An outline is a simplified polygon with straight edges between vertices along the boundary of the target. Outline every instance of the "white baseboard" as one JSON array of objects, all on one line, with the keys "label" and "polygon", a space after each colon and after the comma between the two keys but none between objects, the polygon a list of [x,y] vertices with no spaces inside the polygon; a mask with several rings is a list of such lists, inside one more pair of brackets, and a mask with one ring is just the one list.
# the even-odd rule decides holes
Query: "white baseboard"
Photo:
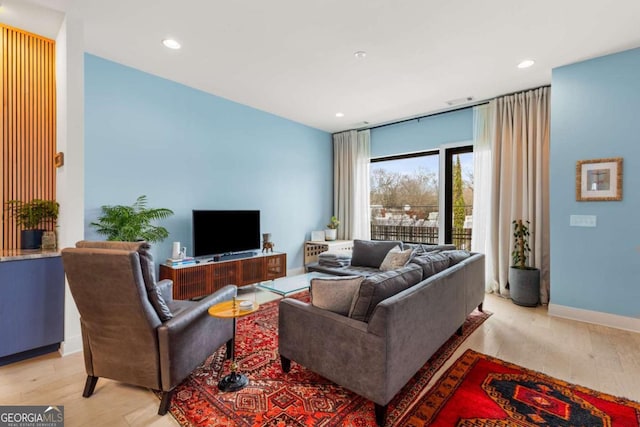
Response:
[{"label": "white baseboard", "polygon": [[613,314],[565,306],[550,303],[548,306],[548,314],[552,316],[585,322],[635,332],[640,332],[640,318],[627,317]]},{"label": "white baseboard", "polygon": [[60,356],[65,356],[82,351],[83,350],[82,341],[82,336],[78,335],[68,338],[66,338],[64,342],[61,343],[59,350]]}]

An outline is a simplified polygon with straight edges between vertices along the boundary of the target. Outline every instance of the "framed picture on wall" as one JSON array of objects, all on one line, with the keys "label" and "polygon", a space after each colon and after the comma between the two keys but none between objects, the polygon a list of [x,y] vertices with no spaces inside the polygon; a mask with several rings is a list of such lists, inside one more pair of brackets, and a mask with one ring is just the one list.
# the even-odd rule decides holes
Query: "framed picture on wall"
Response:
[{"label": "framed picture on wall", "polygon": [[618,201],[622,200],[622,188],[623,158],[602,158],[604,159],[582,160],[577,162],[576,171],[576,201]]}]

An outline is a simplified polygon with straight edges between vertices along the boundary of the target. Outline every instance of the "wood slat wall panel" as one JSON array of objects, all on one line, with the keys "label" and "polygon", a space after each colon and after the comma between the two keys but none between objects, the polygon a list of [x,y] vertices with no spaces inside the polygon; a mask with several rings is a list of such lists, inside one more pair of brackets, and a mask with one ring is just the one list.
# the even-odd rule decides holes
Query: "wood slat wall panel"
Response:
[{"label": "wood slat wall panel", "polygon": [[[0,199],[2,203],[3,223],[0,233],[0,240],[3,249],[20,248],[19,231],[13,219],[6,215],[5,206],[7,201],[16,199],[27,201],[37,198],[42,199],[56,199],[55,180],[56,174],[54,162],[56,150],[56,99],[55,76],[55,41],[33,34],[0,24],[0,62],[2,101],[0,108],[0,134],[2,138],[2,150],[0,150]],[[51,223],[43,227],[51,230],[55,229],[55,224]]]}]

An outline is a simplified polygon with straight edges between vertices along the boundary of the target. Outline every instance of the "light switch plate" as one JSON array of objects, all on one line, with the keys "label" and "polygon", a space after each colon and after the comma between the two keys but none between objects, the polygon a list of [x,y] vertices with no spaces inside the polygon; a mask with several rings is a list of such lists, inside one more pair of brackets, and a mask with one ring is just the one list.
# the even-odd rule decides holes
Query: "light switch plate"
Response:
[{"label": "light switch plate", "polygon": [[570,226],[585,227],[596,227],[596,215],[570,215]]}]

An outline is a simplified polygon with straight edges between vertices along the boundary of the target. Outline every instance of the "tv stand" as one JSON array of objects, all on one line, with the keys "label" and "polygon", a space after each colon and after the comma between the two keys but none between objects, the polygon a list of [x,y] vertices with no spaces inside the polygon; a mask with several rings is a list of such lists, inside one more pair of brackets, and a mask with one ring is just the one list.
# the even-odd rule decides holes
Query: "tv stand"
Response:
[{"label": "tv stand", "polygon": [[231,284],[241,287],[286,276],[286,253],[273,253],[264,254],[260,253],[249,256],[245,255],[238,259],[227,259],[214,262],[203,262],[181,266],[169,266],[164,264],[160,264],[160,279],[169,279],[173,281],[173,298],[179,300],[191,299],[208,295],[225,286]]}]

